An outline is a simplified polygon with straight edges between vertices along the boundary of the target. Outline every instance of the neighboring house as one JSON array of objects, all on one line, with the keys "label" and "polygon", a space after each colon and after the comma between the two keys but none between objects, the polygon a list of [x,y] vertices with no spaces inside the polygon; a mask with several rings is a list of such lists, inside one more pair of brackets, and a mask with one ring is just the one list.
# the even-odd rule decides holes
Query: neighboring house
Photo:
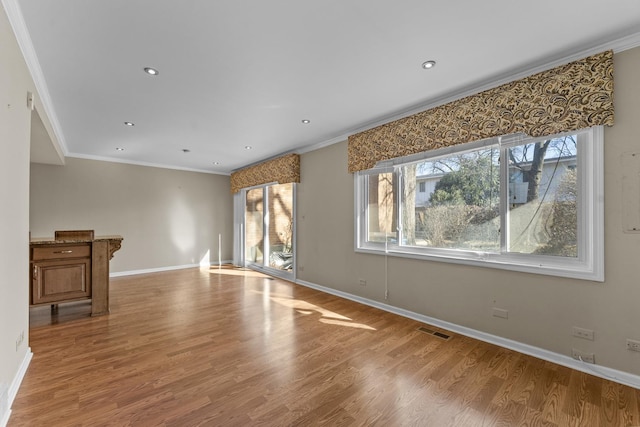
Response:
[{"label": "neighboring house", "polygon": [[[540,197],[546,194],[545,199],[550,200],[552,199],[564,173],[568,170],[576,168],[576,156],[565,156],[567,157],[545,159],[539,191]],[[520,168],[527,170],[531,167],[531,162],[521,163],[518,168],[514,165],[510,166],[510,174],[509,193],[512,199],[512,204],[522,204],[526,203],[528,187],[528,183],[525,176]],[[437,184],[445,174],[441,173],[436,173],[432,174],[416,175],[415,207],[426,207],[430,205],[429,200]]]},{"label": "neighboring house", "polygon": [[[555,193],[563,175],[569,170],[576,168],[576,156],[565,156],[567,157],[545,159],[540,184],[539,193],[539,197],[549,201],[553,200]],[[527,202],[528,183],[526,175],[518,168],[511,166],[509,173],[510,174],[509,193],[511,200],[511,204],[523,204]],[[520,167],[528,170],[532,164],[524,162]]]},{"label": "neighboring house", "polygon": [[437,173],[433,174],[416,175],[416,190],[415,194],[416,198],[415,207],[425,207],[430,205],[429,200],[432,194],[435,190],[436,185],[445,174],[443,173]]}]

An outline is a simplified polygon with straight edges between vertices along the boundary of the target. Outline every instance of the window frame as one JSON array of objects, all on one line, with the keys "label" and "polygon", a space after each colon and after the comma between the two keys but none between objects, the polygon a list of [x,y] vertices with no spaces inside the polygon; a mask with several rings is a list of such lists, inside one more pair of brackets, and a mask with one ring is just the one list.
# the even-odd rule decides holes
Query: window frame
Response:
[{"label": "window frame", "polygon": [[235,194],[238,198],[237,203],[237,212],[234,212],[234,219],[239,236],[238,243],[238,251],[237,256],[239,265],[287,280],[295,281],[297,276],[297,223],[296,219],[297,211],[297,183],[291,181],[292,187],[292,219],[293,217],[292,237],[293,261],[291,270],[284,270],[272,267],[268,263],[268,255],[264,249],[270,246],[268,230],[269,212],[263,211],[262,220],[263,226],[263,259],[262,263],[248,260],[246,256],[246,205],[247,193],[253,190],[262,189],[263,205],[267,207],[268,203],[269,193],[269,187],[280,185],[277,181],[263,184],[244,188]]},{"label": "window frame", "polygon": [[[375,168],[354,173],[355,199],[355,248],[356,252],[495,268],[523,272],[604,282],[604,152],[603,148],[604,132],[602,125],[590,128],[537,138],[520,135],[511,135],[438,149],[379,163]],[[576,258],[507,252],[507,233],[500,233],[500,252],[493,252],[400,245],[397,241],[373,242],[367,241],[368,195],[368,176],[391,172],[398,174],[402,165],[440,158],[450,155],[477,150],[484,147],[499,146],[501,158],[505,158],[506,151],[509,147],[568,135],[578,135],[578,153],[577,157],[578,179],[578,254]],[[508,205],[506,201],[508,189],[508,162],[500,162],[500,230],[508,230]],[[399,189],[394,196],[397,218],[401,218],[401,198],[403,181],[400,176]]]}]

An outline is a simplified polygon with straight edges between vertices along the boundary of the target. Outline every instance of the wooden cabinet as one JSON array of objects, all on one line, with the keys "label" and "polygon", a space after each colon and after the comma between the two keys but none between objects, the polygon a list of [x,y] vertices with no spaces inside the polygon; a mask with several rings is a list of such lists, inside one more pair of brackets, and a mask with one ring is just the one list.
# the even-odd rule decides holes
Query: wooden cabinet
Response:
[{"label": "wooden cabinet", "polygon": [[87,298],[91,298],[91,244],[86,244],[52,246],[48,247],[38,247],[32,249],[32,285],[31,290],[32,304],[55,303]]},{"label": "wooden cabinet", "polygon": [[121,248],[122,236],[99,236],[94,238],[93,231],[72,231],[56,232],[55,239],[41,238],[31,239],[30,250],[30,267],[31,271],[30,300],[31,305],[54,304],[85,299],[91,299],[92,308],[91,312],[92,316],[107,314],[109,310],[109,262],[115,252]]}]

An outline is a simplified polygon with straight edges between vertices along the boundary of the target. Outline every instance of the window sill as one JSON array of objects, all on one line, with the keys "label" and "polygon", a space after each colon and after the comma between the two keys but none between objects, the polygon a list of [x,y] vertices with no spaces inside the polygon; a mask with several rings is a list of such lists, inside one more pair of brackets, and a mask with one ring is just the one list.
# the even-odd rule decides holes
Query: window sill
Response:
[{"label": "window sill", "polygon": [[600,282],[604,282],[604,265],[589,265],[578,260],[568,259],[561,264],[557,262],[551,262],[547,257],[539,256],[527,256],[528,262],[524,263],[522,257],[515,255],[509,256],[491,253],[475,252],[465,252],[456,257],[449,254],[427,254],[408,251],[390,250],[386,253],[384,249],[370,248],[360,248],[356,247],[355,252],[360,253],[420,260],[434,262],[440,262],[479,267],[492,268],[518,272],[544,275],[577,279]]}]

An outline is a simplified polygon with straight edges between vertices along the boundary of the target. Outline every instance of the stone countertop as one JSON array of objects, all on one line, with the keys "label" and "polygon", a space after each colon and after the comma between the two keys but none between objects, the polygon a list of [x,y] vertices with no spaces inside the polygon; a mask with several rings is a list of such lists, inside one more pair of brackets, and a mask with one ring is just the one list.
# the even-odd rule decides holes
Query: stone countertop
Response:
[{"label": "stone countertop", "polygon": [[30,244],[33,245],[65,244],[83,243],[87,243],[97,241],[117,241],[119,242],[123,240],[123,237],[119,235],[105,235],[101,236],[96,236],[92,239],[82,238],[76,238],[56,240],[52,237],[36,237],[30,239]]}]

